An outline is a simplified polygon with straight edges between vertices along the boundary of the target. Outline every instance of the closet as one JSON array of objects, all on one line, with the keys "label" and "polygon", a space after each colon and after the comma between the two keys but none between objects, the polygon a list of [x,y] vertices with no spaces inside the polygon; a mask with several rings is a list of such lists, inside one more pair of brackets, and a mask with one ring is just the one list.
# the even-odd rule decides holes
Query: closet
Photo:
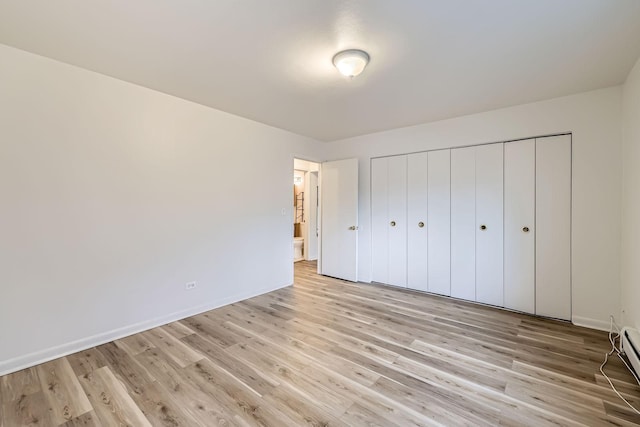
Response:
[{"label": "closet", "polygon": [[427,237],[428,211],[428,165],[429,153],[425,152],[408,156],[408,225],[411,229],[408,233],[408,253],[407,266],[408,276],[407,287],[418,290],[429,291],[427,286],[429,270],[428,263],[428,241]]},{"label": "closet", "polygon": [[476,192],[476,297],[476,301],[494,305],[502,306],[504,301],[503,288],[503,154],[504,144],[490,144],[476,147],[476,178],[475,182]]},{"label": "closet", "polygon": [[504,238],[504,279],[505,285],[504,306],[508,308],[531,313],[535,312],[535,166],[535,140],[532,139],[505,144],[505,161],[504,165],[505,181],[504,208]]},{"label": "closet", "polygon": [[372,280],[377,282],[415,289],[549,317],[569,320],[571,316],[571,135],[546,137],[372,159],[371,169],[372,237]]},{"label": "closet", "polygon": [[502,208],[503,188],[503,143],[492,144],[451,150],[451,177],[452,181],[451,198],[451,219],[452,296],[499,306],[503,306],[503,212]]},{"label": "closet", "polygon": [[564,135],[518,141],[505,144],[504,169],[505,173],[504,218],[504,307],[544,316],[569,320],[571,315],[571,136]]},{"label": "closet", "polygon": [[455,149],[451,150],[451,296],[472,301],[476,301],[476,235],[475,158],[476,146],[467,148]]},{"label": "closet", "polygon": [[557,137],[536,139],[536,252],[535,274],[536,278],[536,314],[561,319],[570,319],[571,314],[571,136],[559,136]]},{"label": "closet", "polygon": [[407,155],[372,159],[372,188],[377,189],[371,198],[372,208],[372,229],[377,230],[372,235],[372,246],[380,249],[372,252],[372,276],[374,281],[402,287],[407,287]]},{"label": "closet", "polygon": [[[428,205],[426,225],[427,230],[428,254],[426,261],[428,266],[428,279],[427,288],[429,292],[445,295],[450,295],[450,163],[450,149],[428,152],[428,176],[427,201]],[[416,263],[424,262],[424,260],[411,260]]]}]

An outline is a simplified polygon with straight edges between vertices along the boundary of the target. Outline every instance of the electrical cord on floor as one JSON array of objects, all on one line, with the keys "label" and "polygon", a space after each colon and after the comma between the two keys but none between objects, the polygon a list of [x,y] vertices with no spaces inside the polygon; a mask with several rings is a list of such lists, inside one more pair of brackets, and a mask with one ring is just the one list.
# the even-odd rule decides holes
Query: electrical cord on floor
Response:
[{"label": "electrical cord on floor", "polygon": [[[630,407],[635,413],[640,415],[640,411],[633,406],[618,392],[610,378],[604,373],[604,367],[610,358],[615,352],[632,374],[640,386],[640,380],[636,374],[623,358],[621,350],[616,345],[616,340],[620,339],[620,328],[615,324],[613,316],[610,316],[610,325],[609,338],[612,348],[609,352],[606,353],[603,363],[600,366],[600,372],[608,382],[614,392]],[[614,337],[614,330],[613,332],[614,325],[617,330]]]}]

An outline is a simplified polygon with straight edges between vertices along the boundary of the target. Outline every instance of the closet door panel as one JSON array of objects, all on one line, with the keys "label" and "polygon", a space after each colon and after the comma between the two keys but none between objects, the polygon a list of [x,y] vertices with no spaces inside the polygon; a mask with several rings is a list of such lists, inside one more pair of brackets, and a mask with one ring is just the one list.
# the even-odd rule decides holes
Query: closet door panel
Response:
[{"label": "closet door panel", "polygon": [[388,265],[389,279],[388,283],[392,285],[406,287],[407,285],[407,155],[391,157],[388,160],[388,200],[389,222],[389,234]]},{"label": "closet door panel", "polygon": [[475,147],[464,148],[451,150],[451,296],[458,298],[475,301],[476,297],[475,290],[475,211]]},{"label": "closet door panel", "polygon": [[429,292],[445,295],[450,295],[450,275],[451,271],[450,258],[450,149],[428,152],[428,209],[427,228],[428,250],[428,288]]},{"label": "closet door panel", "polygon": [[535,139],[506,143],[504,147],[504,307],[530,313],[535,313],[535,160]]},{"label": "closet door panel", "polygon": [[414,289],[427,291],[428,275],[428,256],[427,233],[428,191],[428,152],[408,155],[408,204],[408,270],[407,287]]},{"label": "closet door panel", "polygon": [[388,184],[388,158],[376,158],[371,160],[371,201],[372,223],[372,280],[381,283],[389,283],[388,263],[389,249],[389,239]]},{"label": "closet door panel", "polygon": [[491,144],[476,147],[476,301],[499,306],[504,306],[503,287],[503,150],[504,144]]},{"label": "closet door panel", "polygon": [[571,135],[541,138],[536,140],[536,301],[536,314],[566,320],[571,320]]}]

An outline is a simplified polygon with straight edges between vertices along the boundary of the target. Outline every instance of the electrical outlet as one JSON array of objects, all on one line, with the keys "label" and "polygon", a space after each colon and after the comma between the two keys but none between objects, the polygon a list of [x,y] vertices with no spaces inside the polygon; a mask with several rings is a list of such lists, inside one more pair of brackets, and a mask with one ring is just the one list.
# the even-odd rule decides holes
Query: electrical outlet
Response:
[{"label": "electrical outlet", "polygon": [[185,284],[185,290],[191,290],[195,288],[196,288],[196,282],[190,282]]}]

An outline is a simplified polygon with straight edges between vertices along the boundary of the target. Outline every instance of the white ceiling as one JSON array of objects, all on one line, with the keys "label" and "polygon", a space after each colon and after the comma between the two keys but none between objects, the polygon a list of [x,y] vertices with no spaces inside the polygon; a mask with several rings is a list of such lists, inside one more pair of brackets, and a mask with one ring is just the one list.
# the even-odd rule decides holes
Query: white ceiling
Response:
[{"label": "white ceiling", "polygon": [[[171,0],[67,0],[45,1],[4,0],[0,1],[0,43],[23,49],[321,140],[327,141],[621,84],[640,54],[640,0]],[[362,75],[352,80],[341,76],[331,65],[332,55],[346,47],[368,50],[372,62]]]}]

